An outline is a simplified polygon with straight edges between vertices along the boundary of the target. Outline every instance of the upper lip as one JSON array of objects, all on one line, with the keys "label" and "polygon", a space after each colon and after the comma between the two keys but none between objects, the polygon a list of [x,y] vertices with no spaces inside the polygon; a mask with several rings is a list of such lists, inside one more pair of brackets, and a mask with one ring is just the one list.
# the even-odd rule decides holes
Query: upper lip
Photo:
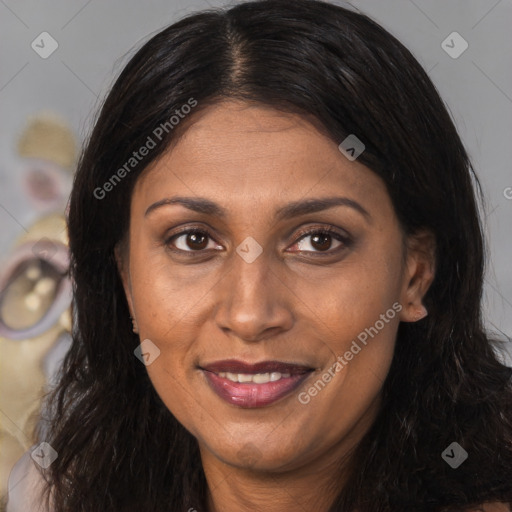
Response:
[{"label": "upper lip", "polygon": [[289,363],[278,361],[264,361],[252,364],[237,360],[222,360],[207,365],[201,366],[201,369],[215,373],[225,372],[241,374],[252,374],[278,372],[283,373],[288,373],[292,375],[303,374],[314,369],[305,365],[293,363]]}]

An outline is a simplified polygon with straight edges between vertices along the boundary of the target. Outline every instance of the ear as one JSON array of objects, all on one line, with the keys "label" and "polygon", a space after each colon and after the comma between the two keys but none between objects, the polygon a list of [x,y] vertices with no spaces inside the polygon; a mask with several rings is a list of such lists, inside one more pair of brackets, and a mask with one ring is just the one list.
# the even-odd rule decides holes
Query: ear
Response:
[{"label": "ear", "polygon": [[428,312],[423,303],[423,299],[434,279],[435,273],[435,255],[436,249],[435,236],[429,231],[423,230],[413,235],[409,236],[406,242],[406,259],[403,278],[403,284],[401,294],[401,302],[403,308],[400,314],[400,320],[404,322],[416,322],[427,316]]},{"label": "ear", "polygon": [[133,303],[132,288],[129,267],[129,252],[127,241],[121,241],[115,246],[114,253],[115,259],[122,283],[133,324],[133,331],[138,332],[134,307]]}]

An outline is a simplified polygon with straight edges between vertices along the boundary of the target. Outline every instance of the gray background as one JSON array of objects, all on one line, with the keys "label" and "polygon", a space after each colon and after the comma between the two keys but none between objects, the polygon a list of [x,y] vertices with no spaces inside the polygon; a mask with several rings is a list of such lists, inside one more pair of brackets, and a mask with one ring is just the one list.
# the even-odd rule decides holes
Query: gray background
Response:
[{"label": "gray background", "polygon": [[[72,0],[0,0],[0,234],[1,254],[5,255],[13,241],[37,216],[23,196],[19,182],[19,160],[16,155],[15,144],[28,116],[44,109],[54,110],[68,120],[80,142],[88,132],[98,105],[116,76],[136,48],[162,28],[191,12],[213,6],[227,5],[226,2],[170,0]],[[512,0],[353,0],[352,5],[373,18],[405,44],[428,72],[448,106],[483,184],[487,202],[484,214],[484,228],[488,238],[489,254],[485,293],[485,312],[489,328],[505,338],[512,336],[512,268],[510,264],[512,248],[511,228],[512,200],[505,197],[505,190],[512,185],[510,166],[512,159],[512,72],[510,46],[510,27],[512,20]],[[31,42],[44,31],[49,32],[60,46],[49,58],[43,59],[32,50]],[[440,44],[455,30],[468,42],[469,48],[455,60],[443,50]],[[512,364],[511,354],[505,354],[508,363]],[[512,353],[510,339],[507,350]]]}]

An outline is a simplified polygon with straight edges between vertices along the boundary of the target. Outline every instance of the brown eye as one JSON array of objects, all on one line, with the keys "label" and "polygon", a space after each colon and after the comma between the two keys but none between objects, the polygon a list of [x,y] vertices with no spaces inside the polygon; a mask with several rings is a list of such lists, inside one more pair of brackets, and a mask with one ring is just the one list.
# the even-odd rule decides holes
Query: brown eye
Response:
[{"label": "brown eye", "polygon": [[208,238],[205,234],[198,232],[193,232],[186,235],[186,243],[188,247],[195,250],[199,249],[203,249],[207,246]]},{"label": "brown eye", "polygon": [[[167,244],[171,246],[174,250],[191,253],[192,252],[199,252],[208,248],[212,249],[218,247],[213,242],[210,235],[207,231],[194,229],[189,229],[173,236],[168,239]],[[208,247],[209,240],[214,245]]]},{"label": "brown eye", "polygon": [[332,242],[333,237],[329,234],[323,233],[319,233],[321,234],[316,234],[311,236],[311,245],[316,249],[320,251],[325,251],[331,248]]},{"label": "brown eye", "polygon": [[349,237],[338,232],[328,228],[317,229],[304,233],[298,241],[292,247],[301,252],[309,252],[313,254],[317,253],[319,254],[324,253],[331,254],[350,246],[351,241]]}]

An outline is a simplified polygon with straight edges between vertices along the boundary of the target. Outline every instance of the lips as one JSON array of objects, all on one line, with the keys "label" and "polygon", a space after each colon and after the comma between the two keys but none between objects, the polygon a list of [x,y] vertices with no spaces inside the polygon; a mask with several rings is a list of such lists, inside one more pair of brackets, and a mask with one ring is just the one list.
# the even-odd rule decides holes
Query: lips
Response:
[{"label": "lips", "polygon": [[250,364],[235,360],[225,360],[206,365],[201,368],[212,390],[221,398],[230,404],[245,408],[262,407],[273,403],[290,394],[304,382],[314,369],[304,365],[274,361],[267,361],[254,364]]}]

